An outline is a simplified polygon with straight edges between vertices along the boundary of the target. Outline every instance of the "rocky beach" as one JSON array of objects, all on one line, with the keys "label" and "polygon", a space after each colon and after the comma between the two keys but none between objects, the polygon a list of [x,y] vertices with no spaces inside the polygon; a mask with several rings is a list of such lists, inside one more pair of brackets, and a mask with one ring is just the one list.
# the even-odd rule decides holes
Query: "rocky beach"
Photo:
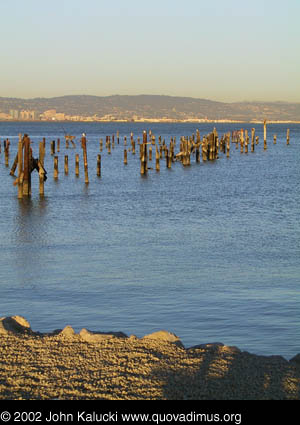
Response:
[{"label": "rocky beach", "polygon": [[186,349],[177,336],[167,331],[161,331],[139,338],[133,335],[128,336],[121,332],[92,332],[83,328],[78,334],[69,326],[51,333],[34,332],[27,320],[19,316],[0,318],[0,399],[66,399],[157,400],[272,400],[300,399],[300,354],[288,361],[280,356],[262,356],[243,351],[236,347],[218,343],[201,344]]}]

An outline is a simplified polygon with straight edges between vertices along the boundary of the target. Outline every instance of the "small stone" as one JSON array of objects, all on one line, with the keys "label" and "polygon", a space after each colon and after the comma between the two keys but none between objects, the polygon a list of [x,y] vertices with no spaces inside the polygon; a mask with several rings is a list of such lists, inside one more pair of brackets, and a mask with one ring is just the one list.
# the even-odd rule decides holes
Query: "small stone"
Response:
[{"label": "small stone", "polygon": [[72,337],[76,334],[74,330],[71,326],[67,325],[59,334],[60,335],[62,335],[66,337]]},{"label": "small stone", "polygon": [[88,342],[98,342],[114,338],[127,338],[127,335],[122,332],[93,332],[83,328],[80,332],[79,334],[81,338]]},{"label": "small stone", "polygon": [[0,318],[0,333],[4,334],[15,333],[33,333],[30,326],[29,322],[24,318],[21,316],[13,316],[11,317],[6,317]]},{"label": "small stone", "polygon": [[144,336],[143,339],[150,339],[155,340],[168,342],[173,343],[181,347],[183,347],[183,345],[179,338],[175,334],[164,330],[160,330],[160,331],[155,332]]}]

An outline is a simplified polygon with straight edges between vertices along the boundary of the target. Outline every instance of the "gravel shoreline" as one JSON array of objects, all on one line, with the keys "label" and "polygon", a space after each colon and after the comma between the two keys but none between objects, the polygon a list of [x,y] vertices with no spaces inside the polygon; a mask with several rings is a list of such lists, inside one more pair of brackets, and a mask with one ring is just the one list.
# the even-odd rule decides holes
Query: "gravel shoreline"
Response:
[{"label": "gravel shoreline", "polygon": [[77,335],[70,326],[45,334],[32,331],[29,323],[20,316],[0,318],[0,399],[70,399],[155,400],[159,399],[180,400],[220,400],[293,399],[300,400],[300,353],[289,361],[280,356],[260,356],[219,343],[211,344],[203,344],[186,349],[177,336],[166,331],[160,331],[138,339],[135,335],[128,336],[121,332],[112,333],[92,332],[84,329]]}]

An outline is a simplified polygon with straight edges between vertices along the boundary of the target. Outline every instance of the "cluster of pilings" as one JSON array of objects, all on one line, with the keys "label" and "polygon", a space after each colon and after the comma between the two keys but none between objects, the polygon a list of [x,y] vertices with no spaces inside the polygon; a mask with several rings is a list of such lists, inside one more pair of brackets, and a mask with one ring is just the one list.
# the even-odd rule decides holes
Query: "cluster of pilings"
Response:
[{"label": "cluster of pilings", "polygon": [[[156,143],[156,137],[150,130],[148,134],[144,130],[141,143],[140,137],[136,138],[139,147],[140,175],[147,175],[148,170],[154,170],[148,163],[152,164],[153,152],[155,148],[155,170],[159,173],[161,160],[165,160],[165,166],[170,169],[175,162],[180,162],[184,166],[191,166],[191,157],[195,155],[195,162],[197,163],[217,160],[222,152],[229,159],[231,144],[235,144],[241,153],[247,153],[250,145],[251,152],[255,152],[255,147],[259,142],[259,138],[255,134],[255,129],[251,128],[251,140],[247,130],[242,129],[225,133],[220,138],[215,127],[212,132],[201,138],[199,130],[191,136],[184,136],[180,138],[179,148],[176,154],[176,137],[171,137],[169,146],[160,135]],[[17,169],[17,177],[14,183],[18,188],[18,198],[31,195],[31,172],[36,169],[39,175],[39,194],[44,196],[44,183],[48,177],[44,165],[46,142],[45,137],[39,144],[39,157],[34,159],[29,135],[19,135],[18,151],[10,171],[10,175],[14,176]],[[60,139],[50,141],[50,152],[53,159],[53,178],[58,180],[58,156],[55,152],[60,152]],[[84,183],[89,184],[87,149],[87,141],[84,133],[81,138],[81,145],[83,157],[84,173]],[[127,148],[127,137],[124,135],[124,165],[128,165],[128,153],[136,154],[136,143],[131,132],[130,137],[130,147]],[[105,148],[109,156],[115,148],[115,135],[106,136]],[[7,138],[3,142],[5,165],[9,167],[9,154],[10,142]],[[71,142],[72,147],[76,149],[75,136],[65,135],[65,146],[68,150]],[[96,176],[101,177],[101,154],[97,154]],[[69,172],[69,156],[64,155],[64,172],[66,176]],[[79,177],[79,154],[75,153],[75,176]],[[265,120],[264,125],[264,150],[267,150],[267,129]],[[104,151],[103,139],[100,139],[99,146],[100,152]],[[290,132],[287,128],[286,144],[290,144]],[[116,136],[116,144],[120,146],[120,136],[118,130]],[[273,136],[273,144],[277,143],[277,135]],[[1,140],[0,142],[0,154],[1,152]]]}]

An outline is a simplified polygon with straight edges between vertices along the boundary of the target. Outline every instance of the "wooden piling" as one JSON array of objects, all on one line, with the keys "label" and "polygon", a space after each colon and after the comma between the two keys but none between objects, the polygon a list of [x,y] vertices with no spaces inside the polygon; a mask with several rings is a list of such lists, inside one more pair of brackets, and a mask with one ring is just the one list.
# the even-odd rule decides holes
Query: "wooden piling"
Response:
[{"label": "wooden piling", "polygon": [[6,139],[4,145],[5,161],[5,166],[8,167],[9,165],[9,149],[10,143],[9,139]]},{"label": "wooden piling", "polygon": [[149,161],[152,161],[152,146],[149,146]]},{"label": "wooden piling", "polygon": [[60,138],[58,138],[57,141],[57,152],[60,152]]},{"label": "wooden piling", "polygon": [[30,140],[28,136],[24,134],[24,140],[23,138],[24,143],[24,147],[23,176],[23,196],[29,196],[31,193],[31,183],[30,162]]},{"label": "wooden piling", "polygon": [[160,155],[157,145],[156,148],[156,171],[160,171]]},{"label": "wooden piling", "polygon": [[127,163],[127,149],[124,149],[124,165],[127,165],[128,161]]},{"label": "wooden piling", "polygon": [[40,164],[39,171],[39,192],[40,196],[43,196],[44,194],[44,183],[45,179],[44,172],[44,162],[45,150],[45,146],[43,142],[40,142],[39,147],[39,166]]},{"label": "wooden piling", "polygon": [[65,155],[64,158],[64,171],[66,175],[67,175],[69,171],[68,166],[68,155]]},{"label": "wooden piling", "polygon": [[230,132],[228,132],[226,136],[226,144],[227,142],[226,151],[226,157],[229,158],[230,156]]},{"label": "wooden piling", "polygon": [[169,168],[170,168],[169,165],[169,154],[167,146],[165,149],[165,155],[166,167]]},{"label": "wooden piling", "polygon": [[287,145],[291,144],[290,143],[290,129],[287,129]]},{"label": "wooden piling", "polygon": [[13,177],[18,164],[18,152],[15,158],[14,162],[11,168],[10,173],[11,177],[12,175]]},{"label": "wooden piling", "polygon": [[199,151],[200,145],[200,141],[198,144],[197,142],[196,149],[196,156],[195,154],[196,163],[199,163],[200,161],[200,149]]},{"label": "wooden piling", "polygon": [[[84,135],[81,140],[82,144],[83,152],[84,168],[85,176],[85,183],[87,184],[89,183],[88,172],[88,166],[87,153],[86,142],[86,138]],[[110,145],[110,142],[109,143]]]},{"label": "wooden piling", "polygon": [[208,144],[207,143],[207,139],[205,138],[203,138],[202,145],[202,158],[203,162],[207,161],[207,148]]},{"label": "wooden piling", "polygon": [[168,154],[168,164],[167,166],[170,170],[172,165],[172,161],[173,155],[172,148],[170,147]]},{"label": "wooden piling", "polygon": [[23,135],[19,134],[18,151],[18,199],[24,198],[23,197],[23,143],[22,136]]},{"label": "wooden piling", "polygon": [[244,131],[245,130],[241,129],[240,145],[241,150],[240,151],[242,154],[244,151]]},{"label": "wooden piling", "polygon": [[75,176],[78,177],[79,177],[79,154],[76,154],[75,157]]},{"label": "wooden piling", "polygon": [[51,141],[51,155],[54,155],[55,153],[55,140]]},{"label": "wooden piling", "polygon": [[54,156],[54,172],[53,176],[55,180],[56,179],[58,178],[58,156]]},{"label": "wooden piling", "polygon": [[255,148],[254,146],[255,138],[255,128],[252,128],[251,131],[251,152],[254,152]]},{"label": "wooden piling", "polygon": [[148,170],[147,159],[147,133],[145,130],[143,133],[143,140],[141,154],[142,155],[141,160],[141,174],[146,174]]},{"label": "wooden piling", "polygon": [[101,156],[99,153],[97,156],[97,176],[100,177],[101,177]]},{"label": "wooden piling", "polygon": [[276,133],[273,137],[273,144],[276,144],[277,142],[277,137]]},{"label": "wooden piling", "polygon": [[245,130],[245,153],[248,153],[248,145],[249,141],[248,130]]},{"label": "wooden piling", "polygon": [[100,139],[99,146],[100,152],[102,152],[103,148],[103,139]]},{"label": "wooden piling", "polygon": [[264,120],[264,150],[268,149],[267,148],[267,125],[266,127],[267,122],[268,121]]}]

